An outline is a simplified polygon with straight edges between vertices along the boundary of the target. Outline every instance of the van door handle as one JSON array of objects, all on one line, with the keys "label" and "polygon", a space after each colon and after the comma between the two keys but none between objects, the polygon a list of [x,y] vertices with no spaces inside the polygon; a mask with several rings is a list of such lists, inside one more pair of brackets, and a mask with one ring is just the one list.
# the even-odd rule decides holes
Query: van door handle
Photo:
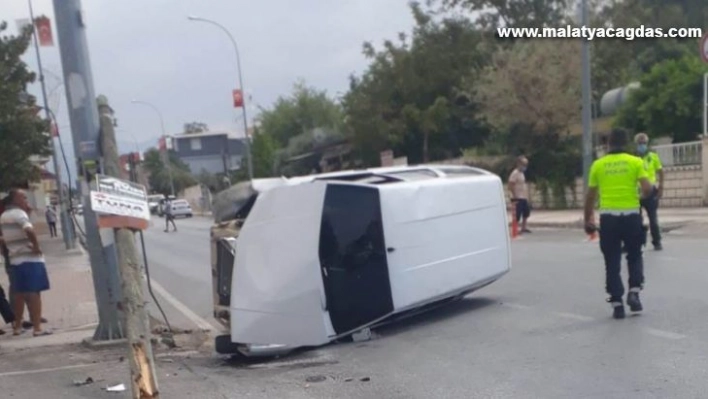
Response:
[{"label": "van door handle", "polygon": [[388,247],[387,250],[387,252],[391,253],[395,251],[395,248],[391,247]]}]

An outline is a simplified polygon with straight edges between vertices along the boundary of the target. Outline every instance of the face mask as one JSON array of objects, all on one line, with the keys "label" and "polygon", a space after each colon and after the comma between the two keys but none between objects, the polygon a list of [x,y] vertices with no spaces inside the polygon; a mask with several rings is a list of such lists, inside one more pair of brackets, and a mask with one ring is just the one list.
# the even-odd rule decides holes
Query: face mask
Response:
[{"label": "face mask", "polygon": [[643,154],[647,152],[647,144],[638,144],[637,148],[639,152]]},{"label": "face mask", "polygon": [[527,167],[523,166],[521,167],[519,167],[519,171],[524,172],[526,171]]}]

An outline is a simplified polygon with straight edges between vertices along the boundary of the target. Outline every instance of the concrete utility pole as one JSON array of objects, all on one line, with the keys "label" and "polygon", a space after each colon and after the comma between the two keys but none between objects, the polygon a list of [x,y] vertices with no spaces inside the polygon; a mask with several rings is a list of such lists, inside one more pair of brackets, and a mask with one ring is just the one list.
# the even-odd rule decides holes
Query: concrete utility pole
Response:
[{"label": "concrete utility pole", "polygon": [[[123,294],[122,308],[125,318],[125,325],[127,334],[133,398],[138,399],[155,399],[159,397],[157,382],[155,372],[148,313],[143,296],[143,277],[133,231],[126,228],[115,229],[116,244]],[[110,107],[106,96],[100,96],[98,100],[99,106],[102,143],[102,150],[104,158],[104,171],[106,175],[120,178],[120,165],[119,158],[113,125],[113,111]]]},{"label": "concrete utility pole", "polygon": [[124,338],[122,323],[119,314],[118,305],[122,300],[115,248],[113,244],[113,235],[110,231],[99,233],[96,216],[90,205],[89,194],[89,184],[95,185],[95,175],[99,169],[101,158],[98,146],[99,136],[99,120],[93,85],[85,28],[80,0],[53,0],[62,66],[75,154],[77,158],[77,189],[81,194],[84,207],[84,214],[86,241],[90,258],[94,287],[98,310],[99,324],[92,339],[99,341]]},{"label": "concrete utility pole", "polygon": [[[591,113],[591,87],[590,54],[590,42],[586,39],[582,39],[582,88],[582,116],[583,134],[582,138],[583,166],[583,174],[584,184],[586,187],[588,183],[589,173],[592,162],[592,146],[593,142],[592,138]],[[581,9],[582,26],[588,26],[588,11],[587,0],[582,0]]]},{"label": "concrete utility pole", "polygon": [[[61,172],[58,160],[59,156],[53,135],[50,138],[52,153],[53,165],[56,176],[56,181],[58,193],[60,210],[60,217],[62,234],[65,244],[66,249],[70,250],[75,248],[75,238],[73,234],[73,228],[70,227],[71,221],[68,215],[67,208],[67,200],[62,181]],[[39,47],[38,34],[35,24],[33,9],[31,0],[28,0],[29,11],[33,29],[33,36],[38,65],[39,81],[40,79],[44,107],[46,118],[56,125],[56,121],[51,117],[48,102],[48,98]]]}]

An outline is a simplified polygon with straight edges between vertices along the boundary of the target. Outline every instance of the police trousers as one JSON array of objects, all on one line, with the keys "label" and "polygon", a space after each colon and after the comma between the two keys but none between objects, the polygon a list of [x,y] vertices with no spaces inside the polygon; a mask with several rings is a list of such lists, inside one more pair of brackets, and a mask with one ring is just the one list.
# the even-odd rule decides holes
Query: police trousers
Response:
[{"label": "police trousers", "polygon": [[620,302],[625,292],[621,276],[622,251],[623,243],[627,253],[627,260],[629,277],[628,281],[630,289],[642,289],[644,282],[642,248],[644,234],[641,215],[637,213],[620,215],[600,214],[600,247],[604,257],[606,274],[606,291],[610,296],[610,302]]}]

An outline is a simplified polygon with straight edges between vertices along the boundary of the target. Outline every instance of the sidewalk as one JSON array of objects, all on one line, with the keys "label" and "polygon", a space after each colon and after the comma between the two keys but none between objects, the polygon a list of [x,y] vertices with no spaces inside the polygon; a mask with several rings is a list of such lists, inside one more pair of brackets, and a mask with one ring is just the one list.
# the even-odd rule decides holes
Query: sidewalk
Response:
[{"label": "sidewalk", "polygon": [[[29,346],[39,346],[62,341],[61,333],[82,330],[88,330],[82,332],[83,336],[90,336],[90,331],[97,323],[97,312],[90,266],[87,254],[78,245],[76,250],[66,251],[62,238],[51,238],[47,235],[39,235],[40,245],[44,253],[50,282],[50,290],[42,293],[43,305],[43,315],[49,322],[44,326],[50,330],[54,331],[54,335],[42,337],[32,337],[30,330],[18,337],[12,336],[11,329],[8,325],[4,328],[7,334],[0,336],[0,349],[21,348]],[[3,287],[8,288],[7,275],[3,269],[0,275],[0,283]],[[29,321],[29,316],[25,310],[24,319]]]},{"label": "sidewalk", "polygon": [[[583,209],[574,209],[572,210],[533,210],[527,224],[529,228],[551,228],[562,229],[583,228]],[[708,225],[708,207],[702,208],[660,208],[658,212],[659,221],[663,229],[671,230],[695,224]],[[509,214],[509,222],[511,223],[511,214]]]}]

